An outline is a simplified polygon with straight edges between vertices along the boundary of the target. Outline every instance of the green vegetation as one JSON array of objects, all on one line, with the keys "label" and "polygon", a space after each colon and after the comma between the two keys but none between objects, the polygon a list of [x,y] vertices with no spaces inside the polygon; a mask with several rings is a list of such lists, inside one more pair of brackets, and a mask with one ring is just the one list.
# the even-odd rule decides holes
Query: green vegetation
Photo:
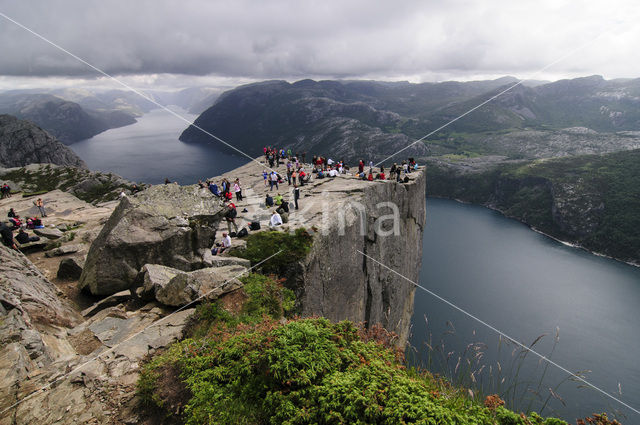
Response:
[{"label": "green vegetation", "polygon": [[[171,411],[179,407],[185,424],[405,424],[409,423],[442,424],[560,425],[566,423],[555,418],[544,419],[532,412],[528,418],[507,410],[494,398],[488,398],[484,405],[470,397],[465,389],[455,388],[427,373],[408,370],[403,366],[401,353],[390,345],[391,338],[381,327],[367,331],[349,322],[332,323],[325,319],[299,319],[283,324],[268,319],[251,325],[227,325],[223,317],[221,323],[202,338],[191,338],[175,344],[169,350],[146,365],[139,381],[139,392],[145,402]],[[168,384],[167,375],[179,376],[181,383],[171,382],[172,388],[181,387],[179,394],[157,385]]]},{"label": "green vegetation", "polygon": [[267,231],[250,234],[247,239],[246,250],[232,250],[231,255],[242,257],[250,260],[253,265],[257,264],[266,259],[273,256],[261,266],[263,273],[270,274],[282,275],[286,268],[291,264],[301,260],[307,255],[312,245],[313,237],[305,228],[298,228],[292,233],[273,231]]},{"label": "green vegetation", "polygon": [[463,174],[451,167],[435,164],[427,166],[427,193],[431,196],[441,196],[494,206],[505,213],[558,238],[579,244],[589,249],[627,261],[640,262],[640,150],[603,154],[532,161],[522,163],[501,165],[488,171]]},{"label": "green vegetation", "polygon": [[56,189],[74,194],[78,198],[91,203],[103,202],[117,199],[119,193],[123,190],[132,190],[131,186],[113,174],[94,173],[88,170],[75,167],[62,167],[46,165],[36,170],[29,170],[25,167],[5,173],[1,179],[15,182],[22,187],[23,197],[38,196]]}]

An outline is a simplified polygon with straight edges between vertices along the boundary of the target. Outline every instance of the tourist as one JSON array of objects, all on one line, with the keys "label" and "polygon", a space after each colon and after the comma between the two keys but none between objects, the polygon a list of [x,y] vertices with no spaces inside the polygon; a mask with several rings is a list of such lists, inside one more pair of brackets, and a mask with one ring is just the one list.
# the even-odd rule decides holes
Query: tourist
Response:
[{"label": "tourist", "polygon": [[212,249],[211,251],[212,255],[215,255],[223,253],[223,252],[231,247],[231,238],[228,234],[227,232],[223,232],[222,242],[220,243],[215,243],[215,245]]},{"label": "tourist", "polygon": [[265,169],[262,174],[263,176],[265,188],[268,184],[268,181],[267,183],[268,178],[268,174],[266,170],[267,169]]},{"label": "tourist", "polygon": [[31,242],[39,241],[41,237],[35,236],[30,236],[22,229],[20,229],[18,235],[16,235],[15,239],[21,244],[25,244]]},{"label": "tourist", "polygon": [[281,216],[279,215],[277,211],[274,210],[270,220],[270,227],[276,227],[282,225],[283,223]]},{"label": "tourist", "polygon": [[220,197],[220,194],[218,186],[213,181],[209,183],[209,189],[212,194],[217,197]]},{"label": "tourist", "polygon": [[34,205],[38,208],[40,212],[42,217],[47,217],[42,198],[38,198],[34,203]]},{"label": "tourist", "polygon": [[271,184],[270,190],[273,190],[274,185],[278,191],[279,188],[278,185],[278,176],[276,172],[274,171],[272,171],[270,175],[270,186]]},{"label": "tourist", "polygon": [[237,217],[237,213],[236,206],[232,203],[231,202],[228,206],[228,210],[225,214],[225,219],[227,223],[229,233],[231,233],[232,224],[235,230],[236,234],[238,230],[237,224],[235,222],[235,218]]},{"label": "tourist", "polygon": [[236,199],[237,201],[241,201],[243,200],[242,191],[240,185],[239,179],[237,177],[234,183],[234,191],[236,195]]},{"label": "tourist", "polygon": [[294,191],[293,189],[294,199],[295,209],[298,209],[298,201],[300,197],[300,191],[297,185],[294,185]]},{"label": "tourist", "polygon": [[364,171],[365,164],[363,160],[361,159],[359,162],[358,166],[359,172],[359,173],[363,173]]},{"label": "tourist", "polygon": [[14,241],[13,237],[13,233],[11,229],[3,222],[1,222],[0,225],[0,235],[2,239],[3,244],[8,247],[18,250],[18,248]]},{"label": "tourist", "polygon": [[275,205],[278,206],[282,205],[283,199],[282,195],[278,193],[274,198]]},{"label": "tourist", "polygon": [[265,203],[266,207],[273,207],[274,205],[274,200],[267,192],[265,199]]},{"label": "tourist", "polygon": [[8,217],[12,218],[17,217],[17,215],[14,210],[14,208],[10,208],[9,212],[8,213]]},{"label": "tourist", "polygon": [[165,185],[170,184],[170,180],[167,178],[169,177],[165,178],[165,182],[164,183]]},{"label": "tourist", "polygon": [[368,174],[367,180],[369,181],[373,181],[374,179],[371,169]]}]

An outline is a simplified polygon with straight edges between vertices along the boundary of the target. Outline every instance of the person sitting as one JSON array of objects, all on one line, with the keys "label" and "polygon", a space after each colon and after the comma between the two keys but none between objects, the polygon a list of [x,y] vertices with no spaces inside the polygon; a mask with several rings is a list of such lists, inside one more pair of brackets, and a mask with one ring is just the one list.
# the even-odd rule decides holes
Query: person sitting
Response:
[{"label": "person sitting", "polygon": [[15,209],[11,208],[10,209],[8,213],[8,217],[13,218],[13,217],[17,217],[17,215],[14,210]]},{"label": "person sitting", "polygon": [[386,178],[386,177],[384,172],[380,172],[378,176],[380,180],[385,180]]},{"label": "person sitting", "polygon": [[274,200],[267,192],[265,199],[265,205],[268,207],[273,207],[274,205]]},{"label": "person sitting", "polygon": [[133,184],[131,188],[131,193],[134,194],[140,191],[141,189],[136,185],[138,184]]},{"label": "person sitting", "polygon": [[283,198],[281,194],[278,193],[274,198],[275,204],[275,205],[280,206],[281,206],[283,202]]},{"label": "person sitting", "polygon": [[303,171],[305,170],[300,169],[299,174],[298,172],[300,186],[302,186],[309,181],[307,177],[307,174]]},{"label": "person sitting", "polygon": [[222,241],[221,243],[216,243],[211,252],[213,256],[214,255],[220,254],[231,247],[231,238],[228,234],[227,232],[223,232],[223,236]]},{"label": "person sitting", "polygon": [[208,187],[210,191],[214,196],[219,197],[220,197],[219,189],[217,185],[213,182],[210,182],[209,186]]},{"label": "person sitting", "polygon": [[323,171],[321,170],[319,170],[317,174],[317,178],[320,179],[324,178],[325,176]]},{"label": "person sitting", "polygon": [[3,244],[8,247],[13,249],[18,250],[18,248],[14,241],[13,237],[13,233],[11,229],[3,222],[1,222],[0,225],[0,235],[2,239]]},{"label": "person sitting", "polygon": [[39,241],[41,237],[35,236],[30,236],[22,229],[20,229],[18,235],[16,235],[15,239],[21,244],[25,244],[31,242]]},{"label": "person sitting", "polygon": [[367,180],[369,181],[373,181],[374,179],[372,172],[370,171],[368,174]]},{"label": "person sitting", "polygon": [[17,216],[15,217],[9,218],[9,222],[10,222],[12,226],[12,230],[14,230],[19,228],[22,226],[22,222],[19,216]]},{"label": "person sitting", "polygon": [[270,220],[270,227],[276,227],[282,225],[283,223],[281,216],[279,215],[277,211],[273,211],[273,213]]}]

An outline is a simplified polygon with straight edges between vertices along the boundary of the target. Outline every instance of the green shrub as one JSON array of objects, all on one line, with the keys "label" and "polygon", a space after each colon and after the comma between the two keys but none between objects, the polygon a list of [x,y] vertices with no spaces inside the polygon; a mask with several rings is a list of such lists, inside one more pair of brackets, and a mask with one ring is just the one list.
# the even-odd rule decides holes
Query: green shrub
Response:
[{"label": "green shrub", "polygon": [[478,404],[459,391],[425,373],[417,374],[404,368],[401,355],[385,342],[392,339],[378,338],[349,322],[332,323],[323,318],[294,320],[283,325],[268,320],[249,325],[241,325],[219,329],[205,338],[189,339],[175,345],[165,354],[145,366],[139,382],[139,393],[158,406],[175,406],[175,400],[157,395],[167,393],[161,389],[153,389],[153,383],[158,381],[163,370],[176,366],[186,386],[185,392],[190,397],[184,409],[183,418],[186,424],[396,424],[420,423],[424,424],[549,425],[566,424],[561,421],[544,420],[535,414],[526,419],[501,407],[493,410]]},{"label": "green shrub", "polygon": [[311,247],[313,240],[312,235],[304,228],[297,228],[294,233],[290,233],[275,231],[268,231],[251,234],[247,239],[247,243],[246,250],[239,252],[234,252],[233,254],[250,260],[253,265],[273,256],[261,266],[262,271],[267,274],[272,274],[281,275],[287,266],[304,258],[308,253]]}]

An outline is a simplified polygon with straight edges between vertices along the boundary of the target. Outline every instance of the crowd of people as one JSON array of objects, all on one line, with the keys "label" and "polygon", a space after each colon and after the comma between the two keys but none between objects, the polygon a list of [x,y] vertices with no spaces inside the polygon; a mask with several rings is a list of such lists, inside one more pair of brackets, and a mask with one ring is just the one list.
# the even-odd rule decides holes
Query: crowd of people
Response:
[{"label": "crowd of people", "polygon": [[[3,244],[8,247],[18,250],[19,248],[15,241],[22,245],[32,242],[38,241],[41,239],[37,236],[32,236],[27,233],[26,229],[32,229],[43,228],[44,226],[41,219],[36,216],[28,217],[25,219],[21,218],[12,207],[7,214],[7,221],[0,221],[0,234]],[[34,203],[41,213],[41,217],[46,217],[43,200],[39,197]],[[16,235],[14,241],[13,231],[18,230],[18,234]]]},{"label": "crowd of people", "polygon": [[[299,203],[301,196],[301,188],[315,179],[333,178],[341,176],[349,176],[368,181],[383,180],[392,180],[405,183],[409,181],[408,175],[419,168],[416,161],[412,158],[393,164],[387,172],[383,166],[376,168],[371,160],[367,165],[362,159],[358,162],[357,171],[350,169],[343,160],[334,160],[330,158],[316,155],[312,156],[310,163],[306,163],[306,152],[295,153],[290,149],[276,148],[266,145],[263,149],[265,168],[262,172],[262,176],[264,184],[264,207],[272,209],[269,224],[269,228],[276,228],[288,222],[288,216],[291,208],[299,209]],[[208,189],[212,195],[222,200],[227,209],[224,218],[227,223],[227,231],[223,235],[223,239],[228,238],[230,247],[230,238],[247,231],[243,229],[239,230],[236,220],[238,214],[237,205],[244,201],[243,189],[239,177],[232,181],[224,177],[220,181],[207,180],[198,182],[200,188]],[[213,254],[219,254],[228,248],[225,242],[216,244],[212,250]],[[289,188],[293,199],[287,200],[281,193],[281,186],[286,184]],[[260,227],[259,223],[252,222],[249,229]],[[242,212],[248,212],[246,208]]]}]

